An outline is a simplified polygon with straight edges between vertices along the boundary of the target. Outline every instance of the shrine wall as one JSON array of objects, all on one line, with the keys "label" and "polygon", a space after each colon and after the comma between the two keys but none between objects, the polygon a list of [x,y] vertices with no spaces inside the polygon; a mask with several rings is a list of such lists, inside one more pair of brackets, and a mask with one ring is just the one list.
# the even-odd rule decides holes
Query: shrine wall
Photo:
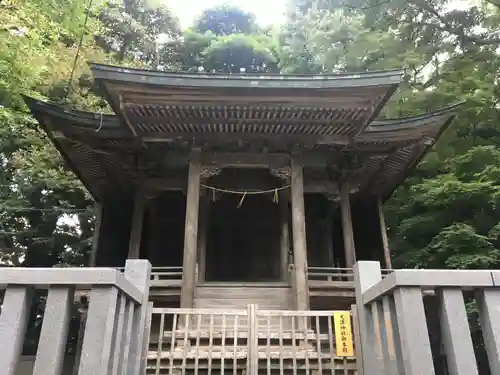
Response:
[{"label": "shrine wall", "polygon": [[96,254],[96,267],[124,267],[128,254],[132,216],[133,210],[132,199],[122,198],[119,200],[109,200],[101,202],[101,217]]}]

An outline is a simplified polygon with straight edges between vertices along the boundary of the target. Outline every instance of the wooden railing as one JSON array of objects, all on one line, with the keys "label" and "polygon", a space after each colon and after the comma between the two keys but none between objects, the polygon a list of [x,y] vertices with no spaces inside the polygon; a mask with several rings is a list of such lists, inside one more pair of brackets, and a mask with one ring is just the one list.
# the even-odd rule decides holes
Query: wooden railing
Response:
[{"label": "wooden railing", "polygon": [[352,268],[346,268],[324,267],[308,267],[307,272],[308,270],[308,276],[309,280],[334,281],[343,281],[352,280],[354,275]]},{"label": "wooden railing", "polygon": [[36,357],[32,371],[32,375],[61,375],[75,290],[81,288],[90,290],[90,301],[82,344],[80,361],[76,373],[80,375],[111,374],[138,374],[145,365],[145,351],[147,340],[148,296],[150,273],[150,264],[144,260],[128,261],[123,274],[112,268],[15,268],[3,269],[0,273],[0,287],[4,289],[4,297],[0,317],[0,366],[2,375],[15,375],[20,360],[27,322],[34,289],[43,289],[48,290]]},{"label": "wooden railing", "polygon": [[[309,280],[334,281],[352,281],[354,276],[353,268],[323,267],[314,266],[307,268],[308,276]],[[170,280],[174,281],[175,280],[179,281],[182,280],[182,266],[167,266],[163,267],[152,267],[151,276],[152,281]],[[381,270],[383,278],[394,270],[383,269]],[[124,268],[116,268],[123,273]]]},{"label": "wooden railing", "polygon": [[156,374],[162,372],[171,374],[177,371],[183,374],[189,372],[202,373],[214,371],[236,375],[243,371],[254,374],[261,373],[291,373],[295,374],[313,371],[334,375],[343,369],[345,374],[353,374],[355,370],[355,362],[353,357],[348,358],[337,356],[336,349],[333,311],[290,311],[260,310],[254,305],[248,305],[247,310],[225,310],[154,308],[152,315],[151,345],[148,357],[148,372]]},{"label": "wooden railing", "polygon": [[168,267],[152,267],[151,279],[152,281],[171,280],[182,280],[182,274],[183,270],[182,266],[172,266]]},{"label": "wooden railing", "polygon": [[[308,267],[308,280],[329,281],[354,281],[354,272],[353,268],[346,268],[324,267]],[[386,269],[381,269],[382,277],[384,277],[391,273],[394,270]]]},{"label": "wooden railing", "polygon": [[[352,268],[324,267],[313,266],[307,268],[308,278],[311,281],[345,281],[352,282],[354,279],[354,272]],[[166,266],[164,267],[152,267],[151,278],[152,286],[158,285],[162,285],[161,281],[165,281],[180,282],[182,279],[182,266]],[[392,272],[394,270],[382,269],[382,277],[384,277]],[[123,273],[124,268],[117,268]]]},{"label": "wooden railing", "polygon": [[[167,295],[176,296],[180,296],[180,289],[182,281],[182,266],[167,266],[163,267],[153,267],[152,269],[150,279],[151,277],[150,284],[151,288],[150,295],[154,297],[158,295],[158,293],[163,296]],[[118,268],[119,271],[123,272],[124,268]]]},{"label": "wooden railing", "polygon": [[[151,267],[151,281],[170,280],[181,280],[182,276],[183,266],[165,266],[163,267]],[[123,267],[119,267],[116,269],[123,273],[126,268]]]},{"label": "wooden railing", "polygon": [[[375,262],[359,262],[355,269],[357,305],[361,338],[362,365],[358,372],[365,375],[378,374],[431,375],[443,373],[454,375],[500,374],[500,271],[474,270],[397,270],[383,279],[379,264]],[[464,298],[476,305],[483,344],[474,346]],[[479,348],[484,348],[487,359],[476,361],[475,352]],[[436,303],[431,309],[424,309],[424,295],[427,295],[426,301]],[[431,346],[430,337],[440,337],[438,348]],[[439,358],[444,358],[444,369],[435,370]],[[425,292],[429,290],[435,291],[431,294]],[[483,367],[478,371],[478,364]]]}]

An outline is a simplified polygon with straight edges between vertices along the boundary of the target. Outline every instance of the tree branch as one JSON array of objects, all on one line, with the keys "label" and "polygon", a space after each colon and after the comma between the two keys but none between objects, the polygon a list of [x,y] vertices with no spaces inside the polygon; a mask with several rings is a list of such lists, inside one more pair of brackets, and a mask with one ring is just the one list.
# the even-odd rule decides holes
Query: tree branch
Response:
[{"label": "tree branch", "polygon": [[[440,24],[430,23],[432,24],[424,23],[425,25],[437,28],[438,30],[450,33],[459,37],[464,41],[483,46],[489,45],[500,44],[500,38],[488,38],[481,36],[467,35],[462,28],[458,28],[450,24],[447,20],[442,17],[440,13],[425,0],[411,0],[409,1],[418,7],[423,11],[425,11],[433,16],[438,20]],[[486,0],[493,4],[499,6],[495,2],[499,0]]]}]

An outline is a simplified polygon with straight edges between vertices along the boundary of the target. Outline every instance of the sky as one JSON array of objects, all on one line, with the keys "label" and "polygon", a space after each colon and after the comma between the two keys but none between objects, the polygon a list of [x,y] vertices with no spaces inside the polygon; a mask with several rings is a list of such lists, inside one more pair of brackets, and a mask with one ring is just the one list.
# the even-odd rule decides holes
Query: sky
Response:
[{"label": "sky", "polygon": [[201,13],[204,10],[220,4],[227,4],[235,6],[247,11],[255,14],[259,25],[280,24],[284,17],[285,7],[286,0],[168,0],[167,5],[179,19],[180,23],[183,28],[191,26],[195,20]]},{"label": "sky", "polygon": [[[285,6],[287,0],[166,0],[168,6],[175,14],[178,17],[182,27],[185,28],[191,26],[196,19],[201,13],[205,9],[218,5],[225,4],[229,4],[255,14],[259,24],[263,26],[273,24],[280,24],[284,20]],[[466,8],[479,0],[454,0],[450,2],[449,6],[453,8]]]}]

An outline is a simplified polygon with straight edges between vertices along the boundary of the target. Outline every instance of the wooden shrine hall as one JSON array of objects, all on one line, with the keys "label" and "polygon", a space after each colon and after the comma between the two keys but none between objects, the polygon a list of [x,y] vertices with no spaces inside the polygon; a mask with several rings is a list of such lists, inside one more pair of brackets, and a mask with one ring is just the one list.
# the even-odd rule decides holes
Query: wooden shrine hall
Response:
[{"label": "wooden shrine hall", "polygon": [[251,302],[268,309],[303,310],[340,307],[336,302],[347,296],[353,296],[353,289],[343,289],[350,281],[351,270],[356,260],[378,260],[388,269],[392,268],[381,206],[435,142],[453,119],[457,106],[414,117],[375,120],[400,83],[402,71],[325,75],[274,75],[183,73],[156,72],[93,64],[92,69],[96,81],[116,115],[73,111],[28,97],[26,102],[42,127],[61,154],[98,203],[99,215],[90,266],[123,267],[127,258],[147,258],[153,266],[152,296],[170,298],[169,306],[187,308],[243,308]]}]

